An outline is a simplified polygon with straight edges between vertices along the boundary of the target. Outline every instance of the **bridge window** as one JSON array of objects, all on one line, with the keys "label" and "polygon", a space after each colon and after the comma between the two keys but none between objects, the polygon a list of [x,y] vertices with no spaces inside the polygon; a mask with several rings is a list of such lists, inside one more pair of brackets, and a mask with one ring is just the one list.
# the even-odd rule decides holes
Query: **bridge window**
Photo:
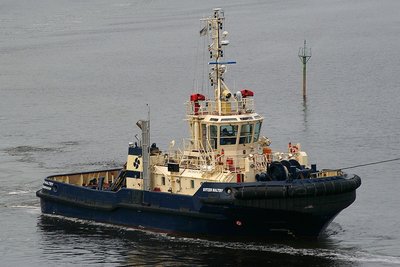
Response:
[{"label": "bridge window", "polygon": [[235,118],[223,118],[222,117],[221,122],[233,121],[237,121],[237,119]]},{"label": "bridge window", "polygon": [[241,126],[240,136],[239,143],[242,144],[250,143],[252,138],[253,126],[253,124],[246,124]]},{"label": "bridge window", "polygon": [[202,124],[201,127],[201,135],[202,145],[204,149],[208,148],[207,139],[207,128],[206,124]]},{"label": "bridge window", "polygon": [[238,127],[237,125],[223,125],[221,126],[220,127],[220,145],[235,145],[236,143],[236,139],[237,135]]},{"label": "bridge window", "polygon": [[252,142],[256,142],[258,141],[261,127],[261,121],[257,121],[259,122],[256,122],[255,126],[254,135],[254,141]]},{"label": "bridge window", "polygon": [[211,125],[209,126],[210,134],[210,139],[211,147],[214,149],[216,149],[217,143],[217,126],[213,125]]}]

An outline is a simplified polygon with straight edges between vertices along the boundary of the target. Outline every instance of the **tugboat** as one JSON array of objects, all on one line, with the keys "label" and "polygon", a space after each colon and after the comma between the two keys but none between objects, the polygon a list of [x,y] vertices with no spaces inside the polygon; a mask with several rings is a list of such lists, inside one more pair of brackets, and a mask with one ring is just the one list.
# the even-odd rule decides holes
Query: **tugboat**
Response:
[{"label": "tugboat", "polygon": [[228,32],[224,30],[224,12],[216,7],[210,17],[203,19],[204,25],[199,36],[206,36],[210,39],[209,52],[209,79],[214,95],[210,98],[198,93],[192,94],[186,104],[186,116],[190,131],[190,137],[183,141],[183,149],[175,149],[173,140],[167,152],[162,152],[150,139],[150,119],[138,120],[137,125],[141,131],[141,140],[137,143],[130,143],[126,163],[122,168],[55,175],[45,178],[42,188],[35,193],[41,199],[41,209],[44,214],[53,214],[150,230],[194,236],[266,238],[277,233],[296,236],[318,237],[338,213],[353,203],[356,197],[356,189],[362,184],[359,176],[345,173],[339,169],[319,169],[313,164],[309,165],[307,153],[301,149],[300,144],[289,143],[287,151],[279,152],[271,149],[269,139],[260,135],[261,127],[264,118],[255,111],[253,90],[244,89],[232,94],[223,77],[228,65],[236,62],[223,60],[224,48],[230,43],[227,39]]}]

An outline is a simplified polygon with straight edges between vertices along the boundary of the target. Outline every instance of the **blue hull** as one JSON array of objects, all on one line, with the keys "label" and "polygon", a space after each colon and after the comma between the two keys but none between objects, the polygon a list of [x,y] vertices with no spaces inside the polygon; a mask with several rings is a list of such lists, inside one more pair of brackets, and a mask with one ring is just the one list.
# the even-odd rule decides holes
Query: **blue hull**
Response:
[{"label": "blue hull", "polygon": [[[288,234],[298,236],[318,237],[339,212],[354,202],[356,195],[355,188],[344,192],[303,195],[288,191],[288,186],[286,182],[264,183],[265,188],[284,188],[284,195],[266,193],[260,194],[260,183],[247,184],[204,183],[194,196],[188,196],[159,192],[144,191],[128,189],[122,189],[116,192],[97,190],[53,181],[46,178],[44,189],[37,191],[37,196],[41,198],[41,208],[43,213],[52,214],[132,227],[195,236],[264,238],[277,234]],[[227,193],[226,188],[230,188],[237,193]],[[246,188],[252,190],[244,193]],[[253,189],[256,185],[258,190]]]}]

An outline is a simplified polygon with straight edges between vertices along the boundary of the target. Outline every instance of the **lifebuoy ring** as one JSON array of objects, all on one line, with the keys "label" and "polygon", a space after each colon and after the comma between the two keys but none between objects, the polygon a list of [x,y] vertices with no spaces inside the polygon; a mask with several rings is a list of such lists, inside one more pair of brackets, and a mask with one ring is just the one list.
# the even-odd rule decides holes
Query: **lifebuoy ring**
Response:
[{"label": "lifebuoy ring", "polygon": [[289,153],[290,153],[294,154],[299,152],[299,149],[297,145],[292,145],[290,142],[288,145],[289,149]]}]

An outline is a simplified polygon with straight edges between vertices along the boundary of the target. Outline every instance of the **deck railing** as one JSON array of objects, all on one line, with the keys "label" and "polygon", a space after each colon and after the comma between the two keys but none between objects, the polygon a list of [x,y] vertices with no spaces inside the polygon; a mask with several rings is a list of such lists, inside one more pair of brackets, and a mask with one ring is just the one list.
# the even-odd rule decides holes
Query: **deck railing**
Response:
[{"label": "deck railing", "polygon": [[209,145],[205,148],[200,141],[196,144],[194,140],[190,139],[184,139],[183,144],[184,150],[177,150],[169,151],[166,163],[179,163],[181,168],[197,169],[199,170],[212,172],[216,170],[223,172],[229,171],[232,172],[242,172],[249,168],[249,165],[254,165],[253,167],[258,171],[266,171],[267,163],[272,161],[272,155],[260,154],[254,154],[250,158],[240,153],[219,154]]},{"label": "deck railing", "polygon": [[90,181],[95,179],[97,183],[100,177],[104,177],[104,182],[107,184],[114,182],[119,173],[120,169],[114,169],[112,170],[107,170],[95,171],[78,173],[66,174],[56,175],[48,177],[50,179],[55,181],[60,182],[77,185],[80,186],[85,186],[89,185]]},{"label": "deck railing", "polygon": [[[244,98],[240,101],[235,100],[231,101],[221,101],[221,115],[236,115],[252,113],[254,112],[254,99],[250,98]],[[190,101],[186,102],[186,115],[219,115],[219,109],[217,101],[208,100],[204,101]]]}]

